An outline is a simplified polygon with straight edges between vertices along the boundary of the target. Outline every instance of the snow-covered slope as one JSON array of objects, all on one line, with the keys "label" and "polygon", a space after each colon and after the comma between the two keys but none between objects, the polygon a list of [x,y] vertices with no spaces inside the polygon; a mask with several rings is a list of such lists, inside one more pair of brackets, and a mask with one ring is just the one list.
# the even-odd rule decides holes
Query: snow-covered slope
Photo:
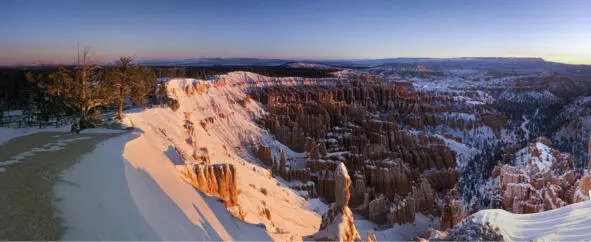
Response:
[{"label": "snow-covered slope", "polygon": [[591,201],[586,201],[549,211],[533,214],[514,214],[500,209],[488,210],[483,210],[474,214],[472,220],[483,225],[489,223],[494,227],[498,227],[505,240],[516,241],[580,241],[589,240],[591,236]]},{"label": "snow-covered slope", "polygon": [[[248,149],[259,142],[274,146],[273,152],[288,148],[279,144],[268,133],[257,126],[252,119],[264,113],[260,105],[253,101],[242,103],[246,96],[245,89],[259,85],[269,85],[284,81],[290,86],[304,80],[295,78],[273,79],[250,73],[239,72],[221,76],[216,82],[190,79],[173,79],[168,81],[167,88],[170,96],[179,102],[180,108],[174,112],[171,108],[155,108],[126,113],[124,123],[133,126],[137,131],[124,137],[108,141],[71,170],[64,174],[64,179],[81,184],[80,187],[56,188],[63,201],[60,206],[69,227],[64,238],[77,239],[87,238],[117,240],[286,240],[312,234],[318,231],[321,217],[315,212],[308,210],[306,200],[286,187],[283,181],[275,179],[268,170],[260,166],[259,162]],[[244,215],[244,223],[233,217],[219,200],[199,192],[183,179],[180,172],[185,166],[185,162],[193,162],[192,154],[208,154],[211,164],[228,163],[236,166],[239,195],[238,203]],[[194,124],[194,133],[191,141],[185,127],[188,122]],[[128,227],[121,227],[128,222],[136,225]],[[295,154],[290,150],[286,150],[286,155]],[[112,197],[113,190],[120,195]],[[103,211],[94,207],[104,207]]]},{"label": "snow-covered slope", "polygon": [[332,69],[336,68],[325,64],[310,63],[302,62],[294,62],[286,64],[287,67],[296,68],[302,68],[319,69],[323,70],[328,69]]},{"label": "snow-covered slope", "polygon": [[510,91],[506,91],[498,97],[499,101],[503,101],[511,103],[524,104],[535,104],[542,105],[555,104],[561,102],[561,99],[549,91],[545,90],[540,92],[532,91],[523,92],[517,93]]}]

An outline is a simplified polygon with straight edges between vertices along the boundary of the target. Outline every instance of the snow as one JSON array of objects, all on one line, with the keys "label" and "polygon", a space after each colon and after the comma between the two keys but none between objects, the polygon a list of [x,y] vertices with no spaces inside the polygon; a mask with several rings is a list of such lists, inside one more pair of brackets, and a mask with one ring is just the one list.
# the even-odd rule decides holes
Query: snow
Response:
[{"label": "snow", "polygon": [[[168,81],[168,90],[180,102],[180,108],[175,112],[168,108],[155,108],[126,113],[124,119],[127,126],[134,127],[134,131],[106,141],[95,150],[83,158],[81,162],[62,174],[63,179],[80,185],[57,184],[54,188],[61,201],[57,203],[67,223],[64,239],[69,240],[250,240],[258,241],[283,240],[314,234],[318,231],[321,218],[319,213],[307,209],[311,206],[317,206],[320,212],[323,208],[319,201],[312,205],[289,188],[286,183],[270,176],[268,170],[259,166],[260,162],[252,155],[250,144],[267,143],[275,150],[283,149],[289,159],[306,154],[296,153],[272,138],[270,134],[257,126],[252,117],[265,114],[260,105],[254,101],[244,107],[234,101],[246,97],[245,91],[250,85],[233,85],[252,77],[265,79],[255,74],[240,72],[222,76],[229,84],[216,87],[207,81],[190,79],[172,79]],[[246,214],[243,222],[233,217],[218,199],[200,193],[182,178],[178,162],[183,162],[167,155],[171,146],[189,154],[194,149],[207,149],[212,163],[230,163],[236,167],[240,207]],[[195,129],[193,136],[197,142],[197,148],[186,142],[188,134],[184,127],[186,113],[190,113]],[[196,93],[189,95],[182,91],[185,86],[201,83],[206,85],[205,93]],[[204,129],[199,122],[209,118],[215,119]],[[272,215],[270,220],[261,213],[262,208],[268,208]],[[268,195],[261,193],[260,188],[268,189]],[[264,85],[259,82],[252,82],[252,85]],[[192,162],[190,157],[186,162]]]},{"label": "snow", "polygon": [[482,224],[490,223],[494,227],[498,227],[503,235],[505,240],[512,241],[580,241],[591,239],[591,229],[589,226],[591,223],[591,201],[585,201],[548,211],[532,214],[514,214],[500,209],[484,210],[475,213],[472,218],[473,221]]},{"label": "snow", "polygon": [[315,212],[320,216],[324,215],[328,210],[328,205],[321,201],[320,198],[312,198],[307,201],[306,204],[307,209]]},{"label": "snow", "polygon": [[330,69],[334,67],[328,66],[330,65],[311,63],[297,62],[293,62],[295,63],[291,63],[287,64],[288,67],[295,68],[308,68],[319,69],[323,70],[326,69]]},{"label": "snow", "polygon": [[[91,138],[89,137],[75,137],[77,138],[63,139],[59,139],[54,143],[49,143],[42,146],[33,148],[28,151],[22,152],[5,161],[0,161],[0,172],[4,172],[7,170],[6,166],[12,165],[21,162],[21,160],[34,155],[40,152],[45,152],[62,150],[68,143]],[[0,145],[11,140],[11,139],[42,132],[49,132],[70,133],[70,127],[59,127],[57,128],[0,128]],[[86,134],[115,133],[121,133],[126,131],[101,128],[94,128],[92,129],[85,129],[80,132],[81,135]],[[55,137],[61,137],[62,134],[54,136]]]},{"label": "snow", "polygon": [[335,171],[335,177],[343,177],[347,180],[350,180],[350,176],[349,175],[346,167],[344,163],[342,162],[340,162]]},{"label": "snow", "polygon": [[499,100],[509,101],[510,102],[519,103],[523,104],[523,103],[546,104],[555,104],[561,102],[561,99],[549,91],[545,90],[540,92],[532,91],[517,93],[512,92],[514,91],[508,90],[503,93],[499,96]]},{"label": "snow", "polygon": [[[98,148],[83,158],[81,162],[65,172],[62,177],[66,180],[78,184],[77,186],[59,183],[54,188],[56,196],[63,199],[57,206],[66,220],[67,229],[63,239],[68,240],[231,240],[240,236],[245,239],[256,240],[269,240],[264,229],[234,219],[225,210],[224,206],[215,199],[199,194],[178,176],[166,176],[165,172],[173,170],[173,166],[160,166],[161,170],[154,170],[159,166],[148,167],[130,162],[132,154],[127,154],[128,146],[134,145],[129,141],[135,138],[135,142],[142,142],[138,137],[141,133],[135,132],[112,139],[98,146]],[[166,161],[146,149],[144,154],[157,156],[152,159],[142,160],[146,163]]]},{"label": "snow", "polygon": [[520,126],[520,127],[525,133],[526,140],[528,138],[529,138],[530,131],[526,128],[526,126],[530,121],[530,120],[526,118],[525,113],[522,117],[524,121]]},{"label": "snow", "polygon": [[70,131],[70,127],[60,127],[58,128],[0,128],[0,145],[11,140],[12,139],[19,137],[37,133],[40,132],[68,132]]},{"label": "snow", "polygon": [[[13,139],[19,137],[33,134],[41,132],[70,132],[70,126],[63,126],[57,128],[53,127],[49,128],[0,128],[0,145]],[[120,130],[109,129],[103,128],[93,128],[91,129],[86,129],[81,131],[80,134],[88,134],[109,133],[120,133],[126,131]]]},{"label": "snow", "polygon": [[20,162],[28,157],[33,156],[37,153],[62,150],[69,143],[77,141],[82,140],[90,139],[90,137],[75,137],[77,138],[63,139],[59,139],[54,143],[47,143],[40,147],[35,147],[28,151],[22,152],[10,158],[10,160],[4,161],[0,161],[0,167],[2,168],[0,172],[4,172],[8,169],[6,167]]},{"label": "snow", "polygon": [[379,226],[368,220],[359,217],[355,217],[355,225],[359,233],[363,238],[368,232],[372,232],[376,237],[378,241],[403,241],[414,240],[417,236],[422,237],[426,237],[426,234],[429,228],[439,228],[439,218],[434,218],[428,217],[421,213],[416,213],[415,218],[415,222],[401,225],[396,224],[389,228],[379,228]]},{"label": "snow", "polygon": [[532,150],[534,147],[529,146],[520,150],[515,154],[516,166],[523,168],[530,169],[536,167],[540,172],[551,170],[552,164],[556,162],[556,158],[554,157],[552,148],[547,146],[541,142],[536,142],[535,145],[535,149],[537,149],[539,153],[539,156],[532,155]]},{"label": "snow", "polygon": [[455,152],[456,152],[456,164],[459,170],[462,171],[466,166],[469,161],[471,161],[474,156],[480,152],[476,149],[469,147],[464,144],[452,139],[446,138],[444,136],[440,135],[434,135],[439,138],[443,139],[445,143],[445,145]]}]

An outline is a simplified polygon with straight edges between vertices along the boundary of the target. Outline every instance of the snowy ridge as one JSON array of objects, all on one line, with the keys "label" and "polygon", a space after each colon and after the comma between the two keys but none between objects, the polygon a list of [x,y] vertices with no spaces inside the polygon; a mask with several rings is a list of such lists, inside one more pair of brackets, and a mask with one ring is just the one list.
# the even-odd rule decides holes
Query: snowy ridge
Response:
[{"label": "snowy ridge", "polygon": [[[522,149],[518,151],[515,155],[515,165],[520,168],[524,168],[528,170],[537,169],[541,172],[550,170],[552,166],[556,161],[556,159],[553,155],[556,151],[541,142],[536,142],[534,146],[530,146]],[[536,149],[539,154],[535,155],[532,154]],[[535,148],[535,150],[531,150]]]},{"label": "snowy ridge", "polygon": [[475,213],[472,217],[472,221],[483,225],[488,223],[494,227],[498,227],[505,240],[514,241],[582,241],[591,239],[591,216],[591,201],[585,201],[549,211],[532,214],[514,214],[500,209],[484,210]]},{"label": "snowy ridge", "polygon": [[[297,154],[281,144],[252,120],[265,112],[260,105],[254,101],[243,103],[238,102],[247,98],[245,91],[249,86],[265,85],[277,79],[244,72],[233,72],[213,80],[173,79],[167,81],[168,94],[180,104],[178,110],[174,111],[170,108],[153,108],[126,113],[123,122],[137,130],[120,138],[108,141],[99,149],[92,153],[67,174],[67,179],[79,181],[91,189],[65,191],[60,193],[66,198],[73,197],[84,201],[66,199],[64,206],[68,228],[64,238],[75,240],[90,238],[98,240],[252,240],[257,241],[297,239],[318,232],[321,216],[307,208],[309,203],[288,187],[283,180],[273,178],[268,170],[260,166],[260,161],[247,149],[260,142],[273,146],[275,152],[283,148],[288,156]],[[185,165],[195,162],[194,154],[207,155],[211,164],[227,163],[235,166],[237,174],[238,206],[225,208],[223,203],[198,191],[181,176]],[[303,83],[303,79],[283,78],[282,82],[295,85]],[[105,212],[97,216],[84,211],[95,211],[97,206],[103,207]],[[117,211],[136,211],[123,220]],[[250,81],[252,85],[239,85],[245,81]],[[236,217],[237,212],[243,216],[242,221]],[[121,225],[126,223],[138,225],[131,227]],[[121,184],[122,189],[111,190]],[[190,133],[187,126],[194,126]],[[70,207],[69,202],[79,204]],[[107,177],[113,181],[103,181]],[[113,224],[109,228],[103,224]]]},{"label": "snowy ridge", "polygon": [[[314,78],[292,77],[272,77],[264,76],[259,74],[248,72],[238,71],[236,72],[231,72],[227,74],[218,76],[218,79],[227,81],[229,85],[234,86],[256,87],[275,86],[289,86],[312,85],[325,85],[332,86],[343,79],[337,78]],[[198,81],[200,80],[188,79],[184,79],[187,80]],[[247,89],[244,88],[240,91],[244,91]]]},{"label": "snowy ridge", "polygon": [[517,93],[508,90],[502,93],[498,98],[499,101],[504,101],[522,104],[528,103],[539,104],[555,104],[561,102],[561,99],[549,91],[545,90],[541,92],[531,91]]},{"label": "snowy ridge", "polygon": [[335,68],[328,65],[312,63],[298,62],[292,62],[294,63],[289,63],[285,65],[292,68],[306,68],[315,69],[319,69],[323,70]]}]

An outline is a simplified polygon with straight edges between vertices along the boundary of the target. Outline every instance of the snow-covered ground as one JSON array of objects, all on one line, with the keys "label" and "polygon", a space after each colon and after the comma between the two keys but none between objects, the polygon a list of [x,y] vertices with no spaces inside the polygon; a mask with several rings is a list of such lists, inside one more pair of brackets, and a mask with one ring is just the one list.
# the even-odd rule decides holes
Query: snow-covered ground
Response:
[{"label": "snow-covered ground", "polygon": [[482,224],[490,223],[493,227],[497,227],[503,235],[505,240],[514,241],[585,241],[591,239],[591,201],[587,201],[548,211],[532,214],[513,214],[503,210],[498,209],[490,210],[483,210],[474,214],[472,219],[475,222]]},{"label": "snow-covered ground", "polygon": [[0,128],[0,145],[4,144],[3,143],[15,138],[40,132],[66,132],[70,131],[70,127],[61,127],[57,128]]},{"label": "snow-covered ground", "polygon": [[529,118],[528,120],[524,114],[522,117],[523,121],[524,120],[520,126],[520,127],[525,133],[525,138],[528,139],[529,137],[530,131],[526,128],[528,127],[526,127],[529,122],[530,122]]},{"label": "snow-covered ground", "polygon": [[[54,151],[63,149],[70,143],[86,139],[90,139],[90,137],[71,137],[67,138],[57,139],[56,142],[48,143],[14,155],[7,160],[0,161],[0,172],[6,172],[9,166],[20,162],[28,157],[36,155],[38,153]],[[53,136],[56,138],[69,134],[69,127],[50,128],[0,128],[0,145],[13,139],[24,136],[44,132],[50,132],[63,133]],[[81,135],[86,134],[94,134],[121,133],[126,131],[101,128],[94,128],[92,129],[87,129],[80,132]]]},{"label": "snow-covered ground", "polygon": [[[19,137],[33,134],[43,132],[70,132],[70,126],[63,126],[57,128],[53,127],[49,128],[0,128],[0,145],[13,139]],[[89,134],[110,133],[119,133],[125,131],[102,128],[93,128],[91,129],[86,129],[81,131],[80,134]]]},{"label": "snow-covered ground", "polygon": [[57,205],[65,219],[67,228],[63,240],[238,240],[269,240],[270,238],[263,228],[234,219],[217,199],[208,197],[197,192],[178,175],[174,165],[161,154],[153,154],[157,151],[145,150],[141,152],[135,149],[151,141],[141,137],[140,130],[103,142],[92,152],[84,157],[80,163],[63,173],[62,179],[77,184],[75,187],[66,183],[59,183],[54,187],[55,195],[62,200]]},{"label": "snow-covered ground", "polygon": [[479,153],[477,149],[469,147],[466,145],[455,140],[447,138],[441,135],[434,135],[439,138],[443,139],[446,145],[447,146],[455,152],[456,152],[456,164],[459,170],[463,171],[469,161],[471,161],[475,155]]}]

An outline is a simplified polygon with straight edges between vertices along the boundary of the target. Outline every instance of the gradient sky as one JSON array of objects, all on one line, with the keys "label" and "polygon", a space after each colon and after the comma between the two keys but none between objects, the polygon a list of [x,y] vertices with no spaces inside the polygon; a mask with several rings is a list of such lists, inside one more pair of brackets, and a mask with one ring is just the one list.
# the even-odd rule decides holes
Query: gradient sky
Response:
[{"label": "gradient sky", "polygon": [[96,61],[110,61],[126,54],[139,59],[161,58],[240,57],[333,59],[354,59],[402,57],[445,57],[484,56],[539,57],[558,62],[591,64],[591,0],[516,0],[464,1],[454,0],[404,1],[400,0],[368,1],[262,0],[160,1],[102,0],[50,1],[0,0],[0,65],[13,64],[29,64],[33,61],[71,63],[77,44],[92,48]]}]

